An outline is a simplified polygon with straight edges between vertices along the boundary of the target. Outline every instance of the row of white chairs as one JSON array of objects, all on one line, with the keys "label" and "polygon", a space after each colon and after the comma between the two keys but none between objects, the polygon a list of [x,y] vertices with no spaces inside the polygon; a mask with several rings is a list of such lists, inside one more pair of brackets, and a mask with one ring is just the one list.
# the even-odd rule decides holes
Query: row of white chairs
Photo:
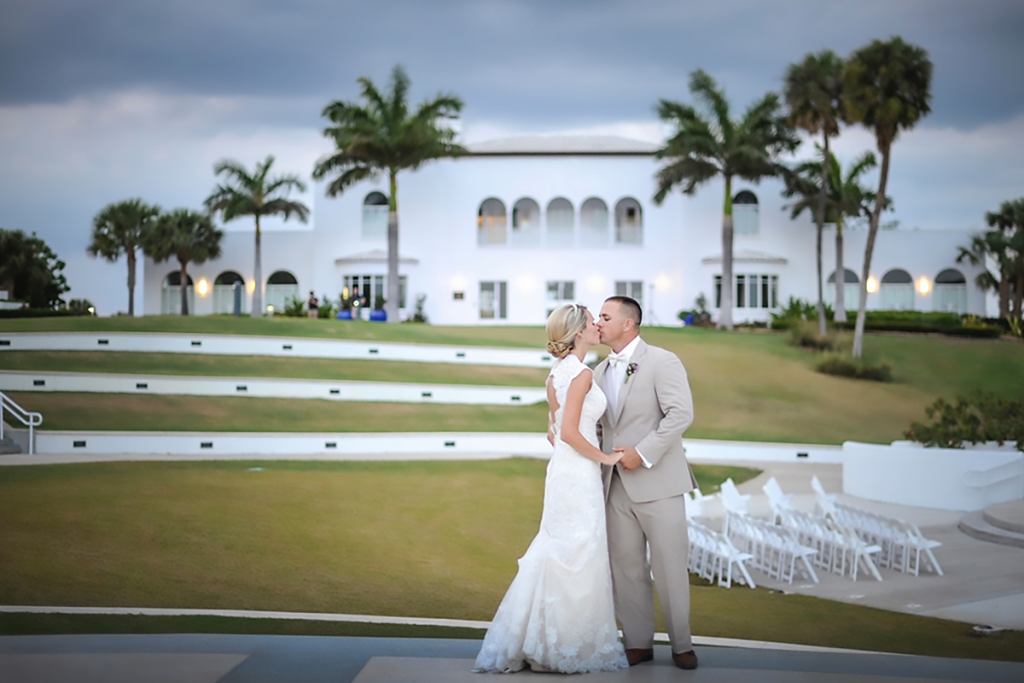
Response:
[{"label": "row of white chairs", "polygon": [[[811,481],[816,498],[816,516],[824,520],[835,530],[852,531],[868,548],[878,547],[876,560],[879,566],[919,575],[923,558],[935,573],[942,576],[942,570],[932,550],[941,546],[940,542],[925,538],[918,527],[914,523],[889,517],[837,502],[835,494],[828,494],[815,475]],[[781,523],[781,510],[791,509],[791,495],[784,494],[775,479],[771,478],[763,487],[772,507],[774,518]],[[874,553],[868,553],[869,561]]]},{"label": "row of white chairs", "polygon": [[773,524],[766,520],[761,520],[727,510],[725,520],[726,536],[739,551],[749,555],[752,566],[776,579],[792,583],[797,575],[805,576],[816,584],[819,580],[813,566],[813,558],[818,552],[815,548],[802,544],[792,529]]},{"label": "row of white chairs", "polygon": [[727,537],[696,520],[690,519],[689,524],[689,571],[713,583],[730,589],[733,579],[755,589],[756,585],[745,566],[752,556],[738,550]]},{"label": "row of white chairs", "polygon": [[870,544],[858,537],[851,528],[838,523],[830,517],[819,517],[784,507],[773,507],[773,515],[783,528],[791,529],[800,542],[816,550],[813,560],[815,565],[841,575],[849,574],[855,582],[861,566],[877,580],[882,581],[881,576],[872,557],[882,549],[878,546]]},{"label": "row of white chairs", "polygon": [[854,530],[858,537],[870,543],[877,544],[880,548],[879,561],[880,566],[891,568],[918,576],[921,569],[922,555],[934,573],[941,576],[943,572],[932,551],[941,546],[941,542],[925,538],[921,531],[914,523],[884,516],[852,506],[835,502],[831,515],[840,523]]}]

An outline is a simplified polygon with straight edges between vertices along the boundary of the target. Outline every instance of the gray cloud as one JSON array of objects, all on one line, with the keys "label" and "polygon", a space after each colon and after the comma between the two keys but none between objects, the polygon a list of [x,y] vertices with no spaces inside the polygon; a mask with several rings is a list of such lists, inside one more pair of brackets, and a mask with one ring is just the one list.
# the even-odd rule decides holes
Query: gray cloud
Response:
[{"label": "gray cloud", "polygon": [[[700,66],[719,78],[738,109],[767,90],[778,87],[785,65],[826,46],[843,55],[873,39],[897,34],[928,49],[936,66],[933,113],[926,124],[969,128],[1024,112],[1024,80],[1017,74],[1024,57],[1024,4],[1011,0],[970,3],[960,0],[862,0],[856,3],[832,3],[815,0],[702,2],[583,2],[450,0],[443,3],[395,0],[370,3],[309,0],[275,3],[257,0],[186,0],[155,4],[124,0],[8,2],[0,32],[0,105],[66,101],[77,96],[144,88],[168,93],[327,101],[356,96],[355,78],[364,74],[382,82],[395,62],[405,63],[413,78],[416,98],[449,89],[467,101],[467,118],[515,122],[522,127],[551,127],[650,117],[656,98],[686,99],[686,74]],[[282,106],[266,115],[296,125],[319,125],[319,112]]]}]

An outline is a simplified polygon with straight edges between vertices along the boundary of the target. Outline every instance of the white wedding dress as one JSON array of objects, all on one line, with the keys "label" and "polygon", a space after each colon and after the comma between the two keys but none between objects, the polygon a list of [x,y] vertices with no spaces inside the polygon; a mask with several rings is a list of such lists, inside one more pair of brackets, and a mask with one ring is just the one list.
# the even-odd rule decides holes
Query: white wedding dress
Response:
[{"label": "white wedding dress", "polygon": [[[515,672],[529,665],[533,670],[572,673],[629,668],[615,623],[600,464],[579,454],[560,439],[562,415],[570,382],[587,367],[571,354],[555,364],[550,374],[559,407],[554,417],[555,448],[547,469],[542,517],[539,532],[519,562],[519,570],[500,605],[488,631],[473,670],[480,672]],[[593,383],[584,400],[579,430],[591,444],[597,445],[596,423],[607,407],[604,393]]]}]

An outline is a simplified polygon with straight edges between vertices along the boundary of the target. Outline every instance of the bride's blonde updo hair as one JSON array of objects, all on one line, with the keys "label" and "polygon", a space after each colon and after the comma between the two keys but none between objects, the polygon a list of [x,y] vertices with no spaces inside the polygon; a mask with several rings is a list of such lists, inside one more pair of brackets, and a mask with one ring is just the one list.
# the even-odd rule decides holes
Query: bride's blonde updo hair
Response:
[{"label": "bride's blonde updo hair", "polygon": [[552,356],[558,359],[566,357],[574,348],[576,335],[585,329],[587,324],[586,307],[579,304],[565,304],[552,312],[547,321],[546,328],[548,342],[547,347]]}]

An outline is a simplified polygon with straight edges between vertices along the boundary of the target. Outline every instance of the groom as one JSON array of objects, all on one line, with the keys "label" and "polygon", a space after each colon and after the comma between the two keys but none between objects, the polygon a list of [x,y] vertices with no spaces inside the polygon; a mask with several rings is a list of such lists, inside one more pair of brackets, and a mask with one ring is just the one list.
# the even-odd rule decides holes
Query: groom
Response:
[{"label": "groom", "polygon": [[[604,302],[597,324],[602,344],[610,346],[612,353],[595,368],[595,380],[607,396],[608,406],[600,421],[602,450],[607,453],[620,452],[624,455],[616,466],[603,468],[608,536],[616,615],[622,626],[627,658],[631,666],[652,660],[655,623],[651,571],[656,584],[676,666],[685,669],[698,668],[689,625],[688,533],[683,494],[697,487],[680,439],[693,419],[692,398],[684,366],[674,353],[648,345],[638,336],[643,313],[638,302],[630,297],[614,296]],[[650,563],[647,558],[647,545],[650,549]]]}]

